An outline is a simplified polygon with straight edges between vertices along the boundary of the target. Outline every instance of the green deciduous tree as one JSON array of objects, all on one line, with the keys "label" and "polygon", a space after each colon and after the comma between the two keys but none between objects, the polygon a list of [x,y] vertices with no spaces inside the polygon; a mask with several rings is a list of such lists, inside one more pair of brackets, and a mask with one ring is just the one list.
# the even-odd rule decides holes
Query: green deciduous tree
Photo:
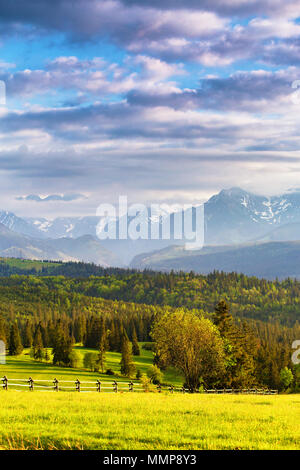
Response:
[{"label": "green deciduous tree", "polygon": [[225,356],[224,353],[224,345],[219,332],[215,325],[209,320],[198,316],[195,313],[178,310],[176,312],[164,314],[161,318],[155,321],[152,331],[152,337],[156,343],[156,347],[158,352],[165,362],[175,367],[183,373],[186,381],[186,385],[191,391],[195,391],[201,383],[207,386],[218,382],[224,371]]},{"label": "green deciduous tree", "polygon": [[280,383],[283,389],[285,390],[289,388],[293,382],[294,378],[292,371],[287,367],[284,367],[280,372]]},{"label": "green deciduous tree", "polygon": [[70,363],[70,367],[74,368],[78,368],[80,366],[81,360],[81,356],[79,352],[73,349],[69,355]]},{"label": "green deciduous tree", "polygon": [[83,367],[92,371],[96,371],[98,368],[98,354],[95,352],[89,352],[84,355],[83,364],[85,366]]},{"label": "green deciduous tree", "polygon": [[161,384],[163,379],[163,375],[159,368],[155,365],[152,365],[147,372],[147,375],[150,379],[153,384]]}]

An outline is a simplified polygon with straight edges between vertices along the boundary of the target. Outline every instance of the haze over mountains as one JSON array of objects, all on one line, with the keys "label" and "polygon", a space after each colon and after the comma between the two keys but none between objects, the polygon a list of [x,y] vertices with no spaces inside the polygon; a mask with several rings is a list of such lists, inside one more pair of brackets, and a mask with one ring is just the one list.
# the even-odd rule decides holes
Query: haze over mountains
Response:
[{"label": "haze over mountains", "polygon": [[85,235],[75,239],[68,238],[50,239],[39,239],[15,232],[6,227],[4,224],[0,223],[0,256],[17,258],[41,260],[80,261],[91,262],[101,265],[105,267],[110,266],[122,266],[121,262],[114,254],[103,248],[98,240],[90,235]]},{"label": "haze over mountains", "polygon": [[242,273],[249,276],[255,276],[268,279],[283,279],[288,277],[300,279],[300,241],[294,242],[278,242],[254,243],[239,245],[215,246],[207,246],[198,251],[187,251],[181,246],[175,246],[148,254],[137,255],[132,262],[130,267],[141,270],[148,269],[168,272],[172,270],[177,271],[192,271],[202,274],[207,274],[214,271],[235,272]]},{"label": "haze over mountains", "polygon": [[[204,205],[205,223],[205,249],[200,252],[183,250],[184,240],[107,240],[99,240],[96,236],[96,227],[100,219],[96,216],[74,217],[59,217],[53,220],[42,218],[23,218],[6,211],[0,211],[0,255],[42,259],[74,260],[92,261],[98,264],[117,266],[129,265],[140,268],[194,270],[200,272],[208,272],[214,269],[232,270],[269,277],[288,275],[298,276],[298,270],[288,262],[290,258],[297,259],[298,244],[265,243],[269,242],[288,242],[300,240],[300,191],[289,192],[281,196],[267,197],[250,193],[239,188],[233,188],[222,191],[208,200]],[[252,256],[260,256],[260,261],[252,262]],[[264,259],[265,268],[258,268]]]}]

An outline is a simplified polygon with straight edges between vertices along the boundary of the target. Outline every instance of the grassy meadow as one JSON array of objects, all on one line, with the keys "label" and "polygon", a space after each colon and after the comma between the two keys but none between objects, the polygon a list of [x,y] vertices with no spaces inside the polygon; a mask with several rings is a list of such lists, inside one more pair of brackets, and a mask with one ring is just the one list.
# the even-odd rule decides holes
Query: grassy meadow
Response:
[{"label": "grassy meadow", "polygon": [[188,449],[192,450],[203,449],[300,449],[300,432],[299,421],[300,397],[296,395],[266,396],[193,395],[145,393],[96,394],[56,393],[0,391],[0,449],[80,449],[125,450]]},{"label": "grassy meadow", "polygon": [[[100,393],[50,392],[44,393],[38,390],[31,392],[24,388],[17,391],[0,389],[0,449],[74,449],[125,450],[188,449],[192,450],[205,449],[300,449],[300,430],[299,423],[300,395],[252,396],[239,395],[235,396],[225,395],[185,394],[164,392],[160,393]],[[99,378],[102,382],[111,382],[116,379],[120,383],[129,381],[120,375],[120,354],[108,352],[106,356],[106,367],[116,372],[114,377],[85,370],[82,366],[77,369],[55,367],[50,363],[32,361],[28,350],[24,350],[23,354],[17,357],[7,357],[6,365],[0,365],[0,376],[6,375],[10,379],[32,377],[36,380],[54,379],[75,381],[78,377],[80,381],[94,381]],[[152,363],[152,352],[141,349],[141,356],[134,358],[136,367],[145,374]],[[164,382],[182,386],[182,379],[172,368],[164,373]],[[76,346],[82,357],[89,349]]]},{"label": "grassy meadow", "polygon": [[[81,357],[81,363],[77,369],[54,366],[51,362],[44,362],[34,361],[30,356],[29,349],[24,349],[23,353],[19,356],[6,356],[6,364],[0,365],[0,377],[7,376],[9,380],[14,378],[25,379],[31,377],[35,380],[51,380],[55,378],[60,381],[74,381],[78,378],[81,381],[95,381],[98,379],[102,382],[112,382],[115,380],[128,383],[128,379],[121,376],[120,371],[120,366],[121,354],[114,352],[106,352],[105,369],[110,369],[115,372],[115,376],[110,376],[96,372],[92,372],[83,368],[82,362],[85,353],[90,352],[95,352],[95,350],[82,347],[78,345],[74,349],[80,353]],[[137,370],[139,369],[142,374],[146,374],[153,361],[153,352],[142,349],[142,343],[139,343],[141,356],[134,356],[134,362]],[[173,385],[177,387],[181,387],[183,383],[183,379],[174,368],[169,368],[164,372],[163,376],[164,383]],[[51,358],[51,351],[49,348],[49,354]]]}]

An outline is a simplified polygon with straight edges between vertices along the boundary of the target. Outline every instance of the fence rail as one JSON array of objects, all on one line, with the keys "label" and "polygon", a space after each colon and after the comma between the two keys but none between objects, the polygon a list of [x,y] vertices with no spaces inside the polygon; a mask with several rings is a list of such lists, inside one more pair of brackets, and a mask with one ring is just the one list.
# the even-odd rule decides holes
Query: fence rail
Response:
[{"label": "fence rail", "polygon": [[[9,389],[15,390],[21,388],[19,391],[26,389],[31,392],[35,390],[42,391],[54,391],[97,392],[108,392],[110,391],[115,393],[122,392],[144,392],[148,391],[141,383],[127,382],[119,382],[115,381],[111,382],[101,382],[100,380],[92,381],[81,381],[77,379],[74,381],[67,381],[59,380],[55,378],[51,380],[40,379],[34,380],[31,376],[27,379],[21,379],[15,378],[9,379],[5,376],[0,379],[2,383],[2,389],[7,391]],[[247,394],[270,395],[278,394],[278,390],[271,390],[259,388],[253,388],[251,389],[202,389],[197,391],[198,393],[217,394]],[[182,387],[166,386],[156,385],[156,391],[160,393],[163,391],[168,391],[171,393],[178,392],[183,393],[190,393],[189,389]]]}]

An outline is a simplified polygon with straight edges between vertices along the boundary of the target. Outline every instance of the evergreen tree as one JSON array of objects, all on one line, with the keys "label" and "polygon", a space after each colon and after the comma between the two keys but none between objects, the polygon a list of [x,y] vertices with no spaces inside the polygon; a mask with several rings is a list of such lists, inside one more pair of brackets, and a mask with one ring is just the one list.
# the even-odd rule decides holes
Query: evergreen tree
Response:
[{"label": "evergreen tree", "polygon": [[38,325],[35,332],[33,340],[32,351],[33,349],[33,355],[34,359],[39,360],[43,359],[44,354],[43,353],[43,348],[44,348],[41,330],[39,325]]},{"label": "evergreen tree", "polygon": [[99,352],[98,355],[98,362],[99,368],[103,374],[104,371],[105,359],[105,353],[107,349],[108,346],[107,337],[106,327],[104,318],[102,316],[100,326]]},{"label": "evergreen tree", "polygon": [[32,345],[33,340],[32,333],[32,325],[30,320],[27,320],[25,325],[23,337],[23,344],[25,348],[30,348]]},{"label": "evergreen tree", "polygon": [[9,355],[15,356],[21,354],[23,350],[23,346],[22,346],[20,334],[17,322],[14,322],[11,326],[10,332],[9,343]]},{"label": "evergreen tree", "polygon": [[139,345],[137,340],[137,336],[135,327],[133,327],[132,338],[132,352],[134,356],[140,356],[140,350]]},{"label": "evergreen tree", "polygon": [[121,368],[121,373],[126,376],[130,377],[134,374],[135,370],[135,366],[132,359],[132,346],[128,338],[127,334],[125,330],[123,330],[121,351],[122,357],[120,362]]},{"label": "evergreen tree", "polygon": [[229,307],[227,303],[223,300],[220,300],[216,307],[215,306],[214,322],[215,324],[218,328],[222,337],[228,337],[232,331],[233,327],[233,319],[229,311]]},{"label": "evergreen tree", "polygon": [[86,327],[84,318],[81,314],[79,317],[75,318],[74,325],[74,334],[76,342],[81,343],[85,342],[84,341],[85,336],[86,332]]},{"label": "evergreen tree", "polygon": [[255,370],[254,355],[257,349],[255,343],[252,333],[246,324],[242,323],[239,327],[235,324],[232,316],[229,311],[229,306],[224,300],[220,300],[215,309],[214,322],[218,329],[224,342],[224,346],[226,355],[226,368],[224,376],[222,380],[224,386],[239,388],[244,387],[251,386],[255,379]]},{"label": "evergreen tree", "polygon": [[60,323],[56,326],[55,337],[53,351],[53,364],[58,365],[69,366],[71,362],[70,355],[72,350],[72,346],[71,339],[67,337],[67,336]]}]

